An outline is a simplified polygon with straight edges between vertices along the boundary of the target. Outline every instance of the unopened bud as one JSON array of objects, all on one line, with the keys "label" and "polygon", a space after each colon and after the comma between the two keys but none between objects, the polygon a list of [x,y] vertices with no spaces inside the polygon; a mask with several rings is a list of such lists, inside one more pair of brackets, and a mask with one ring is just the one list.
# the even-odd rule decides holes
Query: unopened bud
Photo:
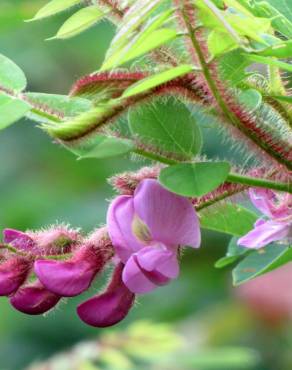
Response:
[{"label": "unopened bud", "polygon": [[54,307],[59,301],[61,297],[56,295],[49,291],[38,281],[30,285],[25,286],[17,291],[16,294],[11,297],[10,300],[11,305],[17,310],[24,313],[31,315],[37,315],[42,314],[48,311]]},{"label": "unopened bud", "polygon": [[125,318],[133,305],[136,296],[126,287],[122,280],[122,273],[124,265],[120,262],[115,269],[110,283],[105,292],[86,301],[78,306],[77,312],[81,320],[90,325],[96,327],[108,327],[116,324]]}]

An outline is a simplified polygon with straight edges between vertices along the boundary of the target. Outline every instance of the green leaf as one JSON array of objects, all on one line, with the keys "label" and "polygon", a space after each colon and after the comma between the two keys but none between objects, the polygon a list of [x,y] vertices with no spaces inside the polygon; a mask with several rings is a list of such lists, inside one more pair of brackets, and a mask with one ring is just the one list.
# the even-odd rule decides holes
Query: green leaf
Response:
[{"label": "green leaf", "polygon": [[136,43],[130,45],[130,47],[120,50],[107,59],[101,68],[101,72],[102,71],[114,68],[142,55],[153,50],[162,45],[176,38],[177,34],[176,30],[166,28],[162,28],[152,32],[146,37],[144,37]]},{"label": "green leaf", "polygon": [[210,210],[208,208],[202,209],[199,213],[200,217],[200,221],[201,227],[208,229],[217,231],[229,234],[236,236],[241,236],[245,234],[251,230],[255,222],[258,218],[256,214],[241,206],[236,204],[228,203],[217,205],[217,206]]},{"label": "green leaf", "polygon": [[289,8],[287,0],[277,0],[259,1],[259,2],[243,0],[237,0],[237,1],[255,15],[259,17],[263,17],[271,19],[271,23],[273,28],[284,35],[289,39],[292,37],[292,15],[291,6],[289,10]]},{"label": "green leaf", "polygon": [[216,260],[215,267],[218,268],[222,268],[233,263],[244,256],[252,251],[242,246],[237,246],[238,237],[233,237],[229,243],[226,256],[221,258],[217,261]]},{"label": "green leaf", "polygon": [[190,159],[200,152],[202,141],[201,132],[190,112],[183,103],[176,101],[172,98],[165,103],[161,101],[156,102],[155,105],[146,105],[142,107],[132,108],[129,113],[129,121],[131,132],[144,142],[159,149],[163,152],[177,154],[185,159]]},{"label": "green leaf", "polygon": [[262,102],[262,96],[257,90],[253,89],[246,89],[248,90],[241,91],[238,97],[240,102],[241,103],[251,112],[253,112],[259,108],[261,106]]},{"label": "green leaf", "polygon": [[292,96],[287,96],[277,95],[273,95],[275,96],[271,96],[271,97],[283,102],[290,103],[292,104]]},{"label": "green leaf", "polygon": [[264,56],[268,56],[280,58],[288,58],[292,57],[292,40],[288,40],[288,41],[277,44],[269,47],[263,50],[258,51],[257,54],[258,55]]},{"label": "green leaf", "polygon": [[152,76],[146,78],[132,85],[123,93],[122,98],[127,98],[139,94],[143,93],[157,86],[179,77],[188,73],[191,72],[193,67],[190,65],[181,65],[165,71],[164,71]]},{"label": "green leaf", "polygon": [[251,54],[245,54],[246,58],[254,62],[264,64],[275,66],[287,71],[292,72],[292,65],[284,62],[279,61],[270,57],[265,57],[257,55]]},{"label": "green leaf", "polygon": [[67,117],[73,117],[81,113],[89,111],[92,108],[92,104],[89,100],[81,98],[71,97],[64,95],[53,94],[39,93],[30,92],[25,94],[32,102],[40,104],[44,104],[53,110],[60,112]]},{"label": "green leaf", "polygon": [[68,149],[79,157],[79,159],[90,158],[95,158],[100,159],[105,158],[122,155],[127,153],[131,151],[134,147],[133,143],[129,140],[112,137],[108,137],[100,135],[97,135],[92,138],[82,143],[77,147],[65,147]]},{"label": "green leaf", "polygon": [[54,15],[67,9],[81,2],[81,0],[51,0],[51,1],[41,8],[33,18],[28,21],[32,21],[37,20],[44,18]]},{"label": "green leaf", "polygon": [[221,56],[218,61],[220,66],[220,74],[222,79],[230,81],[232,85],[236,86],[245,78],[247,73],[245,71],[246,67],[252,63],[248,60],[245,55],[244,56],[239,48],[235,50]]},{"label": "green leaf", "polygon": [[92,26],[104,17],[104,13],[95,5],[94,5],[81,9],[74,14],[67,20],[64,23],[58,31],[56,35],[49,39],[64,39],[69,38],[75,36],[91,27]]},{"label": "green leaf", "polygon": [[234,285],[239,285],[248,281],[256,277],[273,270],[288,262],[292,260],[292,248],[290,247],[274,244],[269,245],[250,254],[245,258],[237,265],[233,271],[233,281]]},{"label": "green leaf", "polygon": [[1,130],[9,126],[20,119],[25,116],[25,115],[31,108],[31,106],[27,103],[19,99],[15,98],[13,98],[4,94],[0,94],[0,130]]},{"label": "green leaf", "polygon": [[21,92],[25,88],[27,83],[26,78],[23,72],[16,64],[6,57],[4,55],[0,54],[0,86],[5,87],[3,88],[11,89],[17,92]]},{"label": "green leaf", "polygon": [[107,53],[107,58],[123,48],[128,46],[132,42],[133,38],[141,29],[144,21],[147,21],[148,18],[152,13],[160,4],[161,0],[146,0],[142,1],[134,2],[132,6],[128,10],[125,14],[121,23]]},{"label": "green leaf", "polygon": [[208,37],[208,47],[212,55],[216,57],[220,55],[236,48],[237,48],[237,44],[234,41],[230,36],[229,34],[217,31],[211,31]]},{"label": "green leaf", "polygon": [[225,181],[230,170],[230,165],[226,162],[200,162],[196,163],[182,163],[165,168],[160,173],[159,180],[162,185],[169,190],[177,194],[190,197],[199,197],[217,188],[222,183]]}]

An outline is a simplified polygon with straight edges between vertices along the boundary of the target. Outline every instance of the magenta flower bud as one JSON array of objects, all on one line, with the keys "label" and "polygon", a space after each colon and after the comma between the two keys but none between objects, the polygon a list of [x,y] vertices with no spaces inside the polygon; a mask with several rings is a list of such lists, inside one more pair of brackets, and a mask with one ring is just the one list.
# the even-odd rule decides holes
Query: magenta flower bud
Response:
[{"label": "magenta flower bud", "polygon": [[52,227],[48,229],[35,232],[28,233],[41,252],[41,254],[50,255],[67,253],[71,251],[72,247],[78,243],[81,239],[80,235],[79,230],[75,230],[71,229],[67,226],[63,225],[52,226]]},{"label": "magenta flower bud", "polygon": [[78,306],[77,312],[81,320],[91,326],[102,328],[111,326],[116,324],[125,318],[133,305],[136,296],[126,287],[122,280],[122,274],[124,266],[122,263],[119,263],[114,272],[111,282],[105,292],[86,301]]},{"label": "magenta flower bud", "polygon": [[11,229],[5,229],[3,232],[3,239],[4,243],[9,244],[18,250],[26,252],[36,252],[37,248],[32,238],[27,234],[23,232],[17,230]]},{"label": "magenta flower bud", "polygon": [[78,295],[88,289],[96,275],[104,266],[107,260],[106,256],[101,249],[97,249],[91,245],[85,245],[78,250],[70,260],[66,261],[42,260],[37,260],[34,265],[35,272],[42,284],[50,291],[58,295],[65,297],[70,297]]},{"label": "magenta flower bud", "polygon": [[37,315],[42,314],[48,311],[56,305],[62,297],[56,295],[49,291],[37,280],[34,284],[28,285],[18,290],[15,295],[10,298],[10,302],[13,307],[17,310],[24,313],[31,315]]},{"label": "magenta flower bud", "polygon": [[13,294],[25,281],[29,273],[32,263],[30,259],[20,256],[13,256],[1,263],[0,264],[0,296],[7,296]]}]

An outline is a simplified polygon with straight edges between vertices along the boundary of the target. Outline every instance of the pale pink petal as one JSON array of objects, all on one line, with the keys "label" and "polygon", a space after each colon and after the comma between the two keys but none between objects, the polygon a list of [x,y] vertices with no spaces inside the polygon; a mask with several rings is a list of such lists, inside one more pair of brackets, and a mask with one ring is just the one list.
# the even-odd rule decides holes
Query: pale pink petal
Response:
[{"label": "pale pink petal", "polygon": [[178,277],[179,271],[179,266],[177,258],[177,251],[170,250],[163,246],[159,245],[160,246],[154,246],[146,247],[141,250],[136,254],[138,263],[141,268],[149,272],[155,271],[163,275],[168,278],[174,279]]},{"label": "pale pink petal", "polygon": [[132,233],[132,223],[134,216],[134,208],[133,197],[127,196],[119,196],[110,204],[107,215],[107,222],[109,234],[116,251],[121,260],[125,263],[131,255],[131,254],[144,247]]},{"label": "pale pink petal", "polygon": [[122,278],[124,283],[132,293],[141,294],[147,293],[157,288],[157,285],[150,281],[145,275],[142,271],[137,261],[137,257],[134,255],[129,258],[124,268]]},{"label": "pale pink petal", "polygon": [[249,190],[250,198],[255,207],[259,209],[262,213],[270,218],[283,218],[288,217],[291,213],[291,208],[289,208],[289,203],[291,207],[292,199],[292,194],[287,194],[283,195],[282,193],[276,193],[271,190],[267,189],[257,188],[253,188]]},{"label": "pale pink petal", "polygon": [[263,223],[256,227],[247,234],[238,240],[238,244],[250,248],[260,248],[274,241],[281,240],[288,236],[292,226],[287,223],[272,221],[268,221]]},{"label": "pale pink petal", "polygon": [[155,179],[146,179],[141,182],[137,188],[134,195],[134,207],[137,214],[149,228],[154,241],[161,242],[168,246],[188,245],[195,248],[200,246],[201,236],[198,218],[194,209],[191,203],[188,199],[170,192],[162,187]]}]

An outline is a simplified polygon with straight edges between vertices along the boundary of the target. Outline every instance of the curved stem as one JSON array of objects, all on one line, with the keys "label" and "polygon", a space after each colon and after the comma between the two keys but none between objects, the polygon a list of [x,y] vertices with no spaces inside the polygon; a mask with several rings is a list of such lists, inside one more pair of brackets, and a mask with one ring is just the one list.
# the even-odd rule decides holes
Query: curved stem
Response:
[{"label": "curved stem", "polygon": [[133,152],[146,158],[152,160],[165,164],[169,165],[173,165],[178,163],[180,162],[173,159],[167,158],[165,157],[152,152],[149,152],[139,148],[135,148],[135,150],[133,150]]},{"label": "curved stem", "polygon": [[225,181],[233,183],[241,184],[253,187],[258,187],[280,191],[291,193],[292,193],[292,183],[285,183],[277,182],[270,180],[241,175],[233,173],[230,173]]}]

